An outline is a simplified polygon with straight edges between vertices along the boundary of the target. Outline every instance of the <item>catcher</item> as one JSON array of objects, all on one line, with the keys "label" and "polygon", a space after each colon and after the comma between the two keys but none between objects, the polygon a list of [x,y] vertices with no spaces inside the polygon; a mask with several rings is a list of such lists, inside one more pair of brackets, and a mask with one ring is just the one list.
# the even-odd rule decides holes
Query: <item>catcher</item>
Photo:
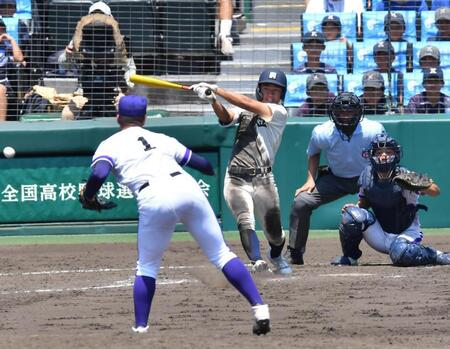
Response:
[{"label": "catcher", "polygon": [[[341,244],[344,255],[335,259],[331,264],[340,265],[356,265],[362,253],[359,248],[359,244],[363,238],[373,249],[389,255],[394,265],[399,266],[438,265],[450,265],[450,254],[439,251],[434,248],[421,245],[423,237],[417,211],[421,209],[427,210],[427,207],[418,203],[420,195],[436,196],[440,194],[440,188],[426,175],[410,171],[398,165],[402,154],[400,145],[392,138],[385,134],[379,134],[374,139],[367,154],[370,158],[370,162],[361,175],[359,181],[360,187],[358,204],[345,204],[342,210],[342,219],[339,229]],[[372,207],[372,211],[367,210]]]}]

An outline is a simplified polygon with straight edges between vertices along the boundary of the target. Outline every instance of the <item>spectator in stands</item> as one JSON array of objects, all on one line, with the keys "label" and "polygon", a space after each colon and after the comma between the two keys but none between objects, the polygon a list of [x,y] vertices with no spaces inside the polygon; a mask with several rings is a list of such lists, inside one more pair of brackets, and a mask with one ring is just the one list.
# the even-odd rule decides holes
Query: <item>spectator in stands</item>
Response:
[{"label": "spectator in stands", "polygon": [[384,30],[388,39],[389,40],[395,42],[404,42],[408,41],[403,38],[406,28],[405,20],[402,14],[393,12],[394,13],[389,13],[385,15],[384,22]]},{"label": "spectator in stands", "polygon": [[16,12],[16,1],[14,0],[1,0],[0,3],[0,16],[5,17],[13,17]]},{"label": "spectator in stands", "polygon": [[233,39],[231,33],[232,25],[233,9],[233,5],[232,0],[218,0],[219,8],[219,19],[220,23],[219,36],[219,43],[222,54],[227,55],[232,55],[234,52],[233,43]]},{"label": "spectator in stands", "polygon": [[[449,7],[450,5],[450,1],[448,0],[431,0],[431,5],[429,6],[429,10],[436,10],[441,7]],[[430,0],[428,0],[427,3],[430,3]]]},{"label": "spectator in stands", "polygon": [[388,0],[383,1],[377,2],[372,10],[377,11],[399,11],[403,10],[420,11],[425,11],[429,9],[427,5],[426,0],[392,0],[394,1]]},{"label": "spectator in stands", "polygon": [[439,49],[435,46],[431,45],[427,45],[427,46],[422,47],[419,53],[419,62],[420,66],[422,69],[431,68],[436,68],[440,66],[440,53]]},{"label": "spectator in stands", "polygon": [[450,41],[450,7],[445,7],[435,10],[435,24],[438,30],[437,35],[435,36],[430,36],[426,41]]},{"label": "spectator in stands", "polygon": [[363,93],[360,97],[360,99],[364,108],[364,115],[386,114],[388,110],[387,103],[387,99],[385,95],[385,88],[384,79],[380,72],[374,71],[370,71],[365,73],[364,74],[362,80],[363,89]]},{"label": "spectator in stands", "polygon": [[[136,67],[132,56],[128,54],[122,34],[120,32],[119,25],[112,15],[109,6],[103,2],[99,1],[90,6],[88,14],[80,19],[72,40],[67,46],[64,53],[59,58],[58,60],[62,68],[69,69],[72,64],[77,63],[81,61],[84,72],[81,73],[82,81],[82,86],[84,93],[88,99],[88,103],[84,109],[84,114],[90,114],[91,117],[100,116],[116,116],[116,111],[114,102],[127,88],[131,88],[135,85],[128,79],[132,74],[136,72]],[[94,23],[102,23],[106,26],[111,26],[113,33],[113,37],[111,42],[105,42],[104,51],[109,50],[109,46],[114,47],[114,52],[105,54],[101,59],[93,58],[92,54],[86,56],[81,47],[83,40],[84,28]],[[119,66],[123,71],[120,77],[114,72],[110,70]],[[89,86],[89,90],[86,94],[86,86]],[[95,35],[92,39],[95,41]],[[100,89],[96,87],[101,85]]]},{"label": "spectator in stands", "polygon": [[328,15],[323,18],[321,25],[322,33],[324,34],[325,40],[326,41],[332,41],[337,40],[345,42],[348,40],[344,37],[343,37],[341,32],[342,28],[341,22],[339,17],[335,15]]},{"label": "spectator in stands", "polygon": [[418,113],[430,114],[441,113],[446,113],[450,112],[450,97],[441,92],[441,90],[445,83],[444,77],[441,68],[432,68],[428,69],[425,69],[423,75],[423,83],[424,91],[412,97],[411,98],[404,112],[413,114]]},{"label": "spectator in stands", "polygon": [[306,88],[306,93],[308,97],[304,103],[300,107],[297,113],[297,116],[328,116],[328,109],[335,96],[334,94],[329,91],[328,82],[324,73],[315,73],[307,77]]},{"label": "spectator in stands", "polygon": [[23,54],[21,49],[15,40],[11,36],[7,34],[6,29],[6,25],[0,17],[0,121],[5,121],[6,119],[8,107],[8,92],[12,92],[10,83],[8,79],[8,67],[11,62],[17,62],[25,64]]},{"label": "spectator in stands", "polygon": [[394,48],[390,42],[383,40],[376,43],[373,48],[373,54],[374,60],[378,67],[374,70],[382,73],[393,72],[391,73],[398,72],[392,65],[396,57],[396,54]]},{"label": "spectator in stands", "polygon": [[303,45],[303,50],[307,53],[306,62],[292,72],[302,74],[323,73],[336,73],[336,69],[333,67],[320,61],[321,54],[325,49],[325,39],[324,34],[318,31],[306,32],[302,39]]},{"label": "spectator in stands", "polygon": [[308,2],[306,7],[305,12],[317,13],[336,12],[354,12],[358,14],[358,17],[364,10],[363,0],[312,0]]}]

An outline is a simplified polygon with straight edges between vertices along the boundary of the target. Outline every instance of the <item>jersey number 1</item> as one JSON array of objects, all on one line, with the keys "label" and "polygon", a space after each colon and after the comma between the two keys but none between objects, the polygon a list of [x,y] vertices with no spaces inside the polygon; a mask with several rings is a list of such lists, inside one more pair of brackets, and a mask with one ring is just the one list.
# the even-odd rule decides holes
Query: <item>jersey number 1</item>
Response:
[{"label": "jersey number 1", "polygon": [[151,147],[149,143],[147,142],[145,138],[141,136],[141,137],[138,138],[138,142],[139,140],[143,145],[145,149],[145,151],[148,151],[155,148],[156,147]]}]

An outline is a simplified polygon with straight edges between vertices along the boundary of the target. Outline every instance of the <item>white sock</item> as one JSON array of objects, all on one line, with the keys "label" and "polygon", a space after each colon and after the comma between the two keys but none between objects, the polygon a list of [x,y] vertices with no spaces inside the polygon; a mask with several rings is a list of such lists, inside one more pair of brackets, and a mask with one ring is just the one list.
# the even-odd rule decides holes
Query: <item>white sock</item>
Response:
[{"label": "white sock", "polygon": [[232,21],[231,19],[227,19],[225,20],[221,20],[220,23],[220,34],[226,36],[230,36],[231,34]]}]

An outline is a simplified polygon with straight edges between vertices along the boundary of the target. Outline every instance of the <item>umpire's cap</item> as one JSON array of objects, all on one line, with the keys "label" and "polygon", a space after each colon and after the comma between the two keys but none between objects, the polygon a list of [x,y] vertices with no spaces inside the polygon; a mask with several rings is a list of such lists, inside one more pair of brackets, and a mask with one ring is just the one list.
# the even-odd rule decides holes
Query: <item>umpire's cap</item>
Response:
[{"label": "umpire's cap", "polygon": [[128,95],[123,97],[119,99],[118,112],[119,116],[126,117],[133,117],[140,118],[146,116],[147,106],[147,99],[142,96],[132,95]]},{"label": "umpire's cap", "polygon": [[279,69],[266,69],[260,74],[256,91],[256,96],[259,101],[263,100],[260,88],[261,84],[272,84],[281,87],[282,89],[281,99],[285,100],[284,99],[286,91],[287,83],[287,79],[285,73]]}]

